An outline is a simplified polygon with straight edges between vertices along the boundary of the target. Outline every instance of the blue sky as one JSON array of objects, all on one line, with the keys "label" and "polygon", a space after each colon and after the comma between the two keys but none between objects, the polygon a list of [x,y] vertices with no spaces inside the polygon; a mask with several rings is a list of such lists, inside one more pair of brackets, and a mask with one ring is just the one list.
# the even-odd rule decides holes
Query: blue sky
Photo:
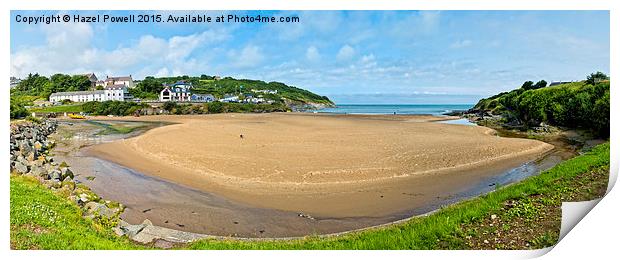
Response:
[{"label": "blue sky", "polygon": [[59,73],[72,74],[94,72],[100,77],[131,74],[136,80],[148,76],[197,75],[206,74],[284,82],[328,96],[339,103],[475,103],[479,98],[518,87],[524,80],[578,80],[595,71],[609,72],[609,12],[605,11],[249,11],[210,11],[150,12],[164,15],[203,14],[214,16],[222,14],[288,16],[300,16],[300,23],[257,24],[223,23],[187,24],[163,24],[59,23],[47,25],[31,25],[15,22],[16,15],[91,14],[106,14],[117,15],[150,13],[143,11],[11,11],[11,74],[18,77],[37,72],[44,75]]}]

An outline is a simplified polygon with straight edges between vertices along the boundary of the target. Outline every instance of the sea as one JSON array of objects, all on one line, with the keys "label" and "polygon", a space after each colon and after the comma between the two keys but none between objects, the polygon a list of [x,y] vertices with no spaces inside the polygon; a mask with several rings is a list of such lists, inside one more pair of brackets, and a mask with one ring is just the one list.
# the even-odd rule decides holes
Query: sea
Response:
[{"label": "sea", "polygon": [[323,113],[348,114],[416,114],[439,115],[455,111],[467,110],[473,107],[473,104],[337,104],[336,107],[317,110],[316,112]]}]

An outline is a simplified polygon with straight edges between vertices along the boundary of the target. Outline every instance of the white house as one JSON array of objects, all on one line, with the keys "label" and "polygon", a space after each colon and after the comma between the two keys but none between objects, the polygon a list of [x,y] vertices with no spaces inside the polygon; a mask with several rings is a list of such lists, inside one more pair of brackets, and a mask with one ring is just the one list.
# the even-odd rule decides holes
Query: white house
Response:
[{"label": "white house", "polygon": [[105,90],[97,90],[95,91],[86,91],[64,92],[51,93],[49,100],[52,102],[60,102],[65,100],[69,100],[73,102],[78,102],[101,101],[105,100]]},{"label": "white house", "polygon": [[49,98],[51,102],[60,102],[65,100],[69,100],[73,102],[105,101],[112,100],[122,101],[131,100],[132,96],[128,92],[128,88],[120,84],[118,85],[107,86],[104,90],[86,91],[62,92],[52,93]]},{"label": "white house", "polygon": [[272,94],[276,94],[279,92],[276,90],[272,90],[266,89],[262,90],[252,89],[250,90],[255,93]]},{"label": "white house", "polygon": [[106,86],[104,90],[106,97],[105,101],[106,100],[113,100],[122,101],[131,100],[132,96],[128,93],[128,87],[122,84],[115,84],[117,85]]},{"label": "white house", "polygon": [[164,89],[160,93],[160,101],[164,102],[168,101],[181,102],[188,102],[192,100],[192,96],[191,92],[192,84],[187,82],[181,81],[178,82],[171,85],[165,85]]},{"label": "white house", "polygon": [[213,95],[209,94],[192,94],[191,97],[191,101],[194,102],[212,102],[216,100],[216,99]]},{"label": "white house", "polygon": [[220,102],[235,103],[239,102],[239,96],[237,95],[229,94],[225,94],[223,98],[219,100]]},{"label": "white house", "polygon": [[117,85],[121,84],[127,87],[128,88],[134,88],[135,86],[135,84],[133,80],[131,75],[127,76],[111,77],[107,77],[104,82],[106,86]]}]

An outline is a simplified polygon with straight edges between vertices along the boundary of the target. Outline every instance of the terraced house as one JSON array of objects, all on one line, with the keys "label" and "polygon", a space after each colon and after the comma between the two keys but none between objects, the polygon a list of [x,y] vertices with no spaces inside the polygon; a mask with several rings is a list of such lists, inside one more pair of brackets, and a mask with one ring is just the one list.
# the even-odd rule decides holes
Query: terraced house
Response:
[{"label": "terraced house", "polygon": [[121,84],[106,86],[103,90],[85,91],[62,92],[52,93],[49,99],[52,102],[61,102],[65,100],[69,100],[73,102],[107,101],[109,100],[124,101],[130,101],[133,97],[129,94],[128,89],[125,85]]}]

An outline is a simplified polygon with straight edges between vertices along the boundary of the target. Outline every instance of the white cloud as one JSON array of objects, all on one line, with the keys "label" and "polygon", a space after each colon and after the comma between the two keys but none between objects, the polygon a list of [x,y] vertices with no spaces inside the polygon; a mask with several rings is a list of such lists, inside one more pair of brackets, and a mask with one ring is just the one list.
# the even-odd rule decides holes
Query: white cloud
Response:
[{"label": "white cloud", "polygon": [[320,54],[318,50],[315,46],[310,46],[306,51],[306,58],[309,60],[314,62],[319,60],[320,58]]},{"label": "white cloud", "polygon": [[337,55],[337,59],[343,61],[351,59],[355,54],[355,49],[349,45],[347,44],[340,48],[340,49]]},{"label": "white cloud", "polygon": [[229,35],[226,31],[213,29],[185,36],[173,36],[167,39],[145,34],[132,43],[109,50],[94,47],[94,43],[97,39],[95,31],[91,25],[84,23],[61,23],[42,27],[45,38],[45,44],[34,46],[27,46],[11,53],[11,76],[24,77],[30,73],[38,73],[44,75],[59,73],[73,74],[91,72],[95,72],[100,77],[107,75],[133,74],[134,78],[140,78],[150,75],[160,75],[178,72],[185,74],[202,69],[204,70],[207,65],[208,59],[202,59],[199,64],[192,55],[197,50],[228,39]]},{"label": "white cloud", "polygon": [[463,48],[471,46],[473,42],[470,40],[460,40],[453,42],[450,46],[450,48],[456,49],[461,48]]},{"label": "white cloud", "polygon": [[228,55],[231,60],[231,66],[238,68],[246,68],[255,67],[263,61],[264,57],[261,50],[258,46],[252,45],[251,44],[245,46],[240,52],[235,50],[229,51]]}]

